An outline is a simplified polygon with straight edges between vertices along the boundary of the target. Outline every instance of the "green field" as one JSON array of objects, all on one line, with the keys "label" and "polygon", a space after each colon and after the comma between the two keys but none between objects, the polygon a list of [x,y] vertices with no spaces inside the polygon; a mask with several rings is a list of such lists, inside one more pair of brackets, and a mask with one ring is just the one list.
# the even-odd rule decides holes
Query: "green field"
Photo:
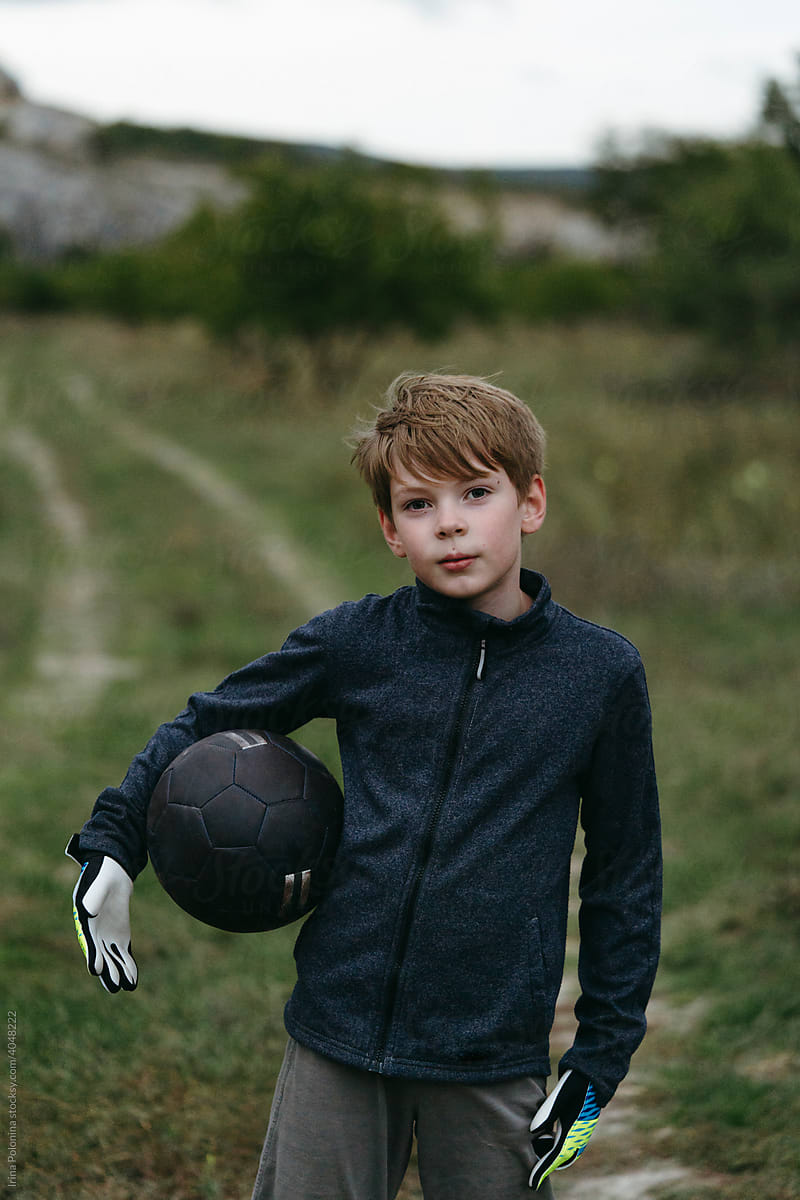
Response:
[{"label": "green field", "polygon": [[[77,872],[62,851],[104,785],[117,782],[156,724],[182,708],[187,695],[270,648],[315,608],[407,582],[403,566],[389,555],[343,439],[400,370],[443,368],[492,375],[530,402],[549,432],[549,514],[543,530],[526,544],[526,561],[547,573],[557,599],[587,618],[615,626],[637,643],[645,657],[653,702],[666,850],[665,956],[657,987],[652,1032],[640,1054],[647,1077],[630,1155],[694,1165],[698,1175],[663,1197],[793,1200],[800,1189],[800,955],[800,832],[797,691],[800,650],[796,467],[800,440],[796,366],[734,388],[714,383],[693,340],[614,325],[466,330],[431,346],[400,335],[371,343],[343,338],[312,357],[299,342],[230,350],[213,346],[193,326],[127,328],[86,319],[27,322],[0,318],[0,407],[4,428],[0,480],[0,656],[3,674],[0,770],[0,835],[4,852],[2,967],[4,1003],[17,1020],[18,1195],[53,1200],[237,1199],[249,1196],[283,1042],[282,1007],[293,982],[292,928],[267,936],[221,934],[192,921],[170,903],[148,868],[137,882],[132,912],[138,991],[110,998],[87,974],[71,927],[70,894]],[[336,767],[334,731],[323,722],[303,730],[299,738]]]}]

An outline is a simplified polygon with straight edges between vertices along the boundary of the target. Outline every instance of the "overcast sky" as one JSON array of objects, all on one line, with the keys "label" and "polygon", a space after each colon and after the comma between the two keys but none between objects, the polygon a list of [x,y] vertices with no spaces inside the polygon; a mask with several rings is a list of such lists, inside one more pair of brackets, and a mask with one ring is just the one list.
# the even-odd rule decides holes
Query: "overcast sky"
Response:
[{"label": "overcast sky", "polygon": [[16,77],[29,97],[105,120],[126,119],[161,125],[179,124],[273,138],[340,144],[411,162],[447,165],[559,165],[591,162],[600,139],[611,130],[626,135],[646,127],[723,136],[741,134],[754,119],[764,78],[794,79],[800,42],[800,0],[551,0],[201,0],[0,0],[0,64]]}]

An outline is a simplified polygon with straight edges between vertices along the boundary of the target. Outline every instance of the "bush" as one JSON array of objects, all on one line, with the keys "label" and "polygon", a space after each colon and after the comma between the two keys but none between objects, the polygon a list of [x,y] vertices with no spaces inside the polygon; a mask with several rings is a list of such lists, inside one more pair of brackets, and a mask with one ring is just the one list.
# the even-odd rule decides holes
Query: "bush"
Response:
[{"label": "bush", "polygon": [[508,264],[503,269],[501,280],[503,309],[510,315],[528,320],[543,320],[570,321],[593,315],[622,313],[630,307],[632,300],[632,281],[630,271],[614,265],[553,258]]},{"label": "bush", "polygon": [[8,310],[32,313],[43,313],[59,311],[67,307],[67,302],[52,271],[45,267],[15,261],[0,254],[0,310]]}]

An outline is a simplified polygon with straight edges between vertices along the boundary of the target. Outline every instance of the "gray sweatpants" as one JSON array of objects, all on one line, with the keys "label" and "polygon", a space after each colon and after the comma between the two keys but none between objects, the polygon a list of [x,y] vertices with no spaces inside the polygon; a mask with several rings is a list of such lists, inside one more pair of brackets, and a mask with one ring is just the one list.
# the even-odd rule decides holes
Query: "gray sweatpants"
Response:
[{"label": "gray sweatpants", "polygon": [[418,1167],[425,1200],[534,1200],[553,1200],[549,1180],[534,1194],[527,1183],[533,1160],[529,1134],[530,1120],[544,1098],[544,1080],[527,1077],[482,1086],[389,1078],[350,1067],[322,1057],[290,1038],[279,1075],[252,1200],[393,1200],[403,1180],[416,1134]]}]

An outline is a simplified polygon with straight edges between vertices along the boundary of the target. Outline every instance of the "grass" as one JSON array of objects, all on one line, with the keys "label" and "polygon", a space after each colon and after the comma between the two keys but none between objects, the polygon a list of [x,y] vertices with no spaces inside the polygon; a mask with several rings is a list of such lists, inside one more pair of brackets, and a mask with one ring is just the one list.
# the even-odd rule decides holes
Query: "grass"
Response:
[{"label": "grass", "polygon": [[[312,362],[299,343],[221,350],[191,327],[131,329],[89,320],[3,321],[0,339],[0,403],[6,429],[22,427],[50,449],[63,488],[85,515],[86,543],[70,550],[47,521],[37,480],[9,448],[0,477],[0,833],[5,861],[0,952],[7,1010],[18,1013],[20,1195],[91,1199],[248,1197],[283,1044],[282,1008],[292,984],[291,929],[264,937],[224,935],[192,921],[168,902],[148,869],[136,883],[132,924],[142,983],[136,993],[111,998],[85,973],[71,928],[68,898],[76,875],[62,848],[105,784],[116,782],[156,724],[182,707],[186,696],[278,642],[305,614],[300,603],[269,577],[248,533],[113,432],[120,417],[161,434],[205,457],[285,527],[339,598],[387,590],[407,580],[402,566],[386,552],[365,490],[350,468],[344,436],[402,368],[442,367],[491,374],[530,400],[550,434],[548,520],[525,554],[550,577],[557,598],[586,617],[621,629],[643,649],[654,706],[666,852],[665,954],[656,997],[673,1015],[654,1027],[642,1050],[649,1080],[640,1153],[648,1153],[648,1125],[659,1132],[658,1150],[707,1171],[717,1197],[787,1200],[796,1194],[800,1015],[797,936],[800,895],[797,728],[798,580],[794,534],[800,499],[792,483],[798,448],[796,397],[778,373],[733,390],[692,389],[705,368],[701,346],[619,325],[464,330],[439,344],[423,346],[401,334],[370,344],[340,339]],[[52,711],[32,689],[51,582],[78,561],[93,565],[106,652],[129,667],[89,704]],[[302,730],[299,738],[335,767],[334,731],[323,721]]]}]

